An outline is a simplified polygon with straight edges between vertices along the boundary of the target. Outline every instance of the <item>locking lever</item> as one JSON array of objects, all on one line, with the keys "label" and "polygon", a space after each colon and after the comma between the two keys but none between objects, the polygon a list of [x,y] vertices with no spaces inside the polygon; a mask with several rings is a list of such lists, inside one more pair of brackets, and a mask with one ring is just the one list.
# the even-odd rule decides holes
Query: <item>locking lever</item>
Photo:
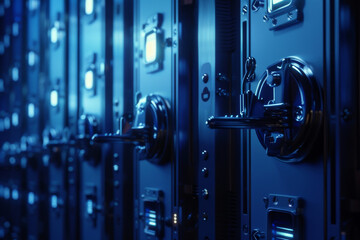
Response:
[{"label": "locking lever", "polygon": [[254,77],[254,67],[255,61],[253,58],[249,58],[246,64],[247,71],[244,75],[243,84],[243,93],[240,97],[240,114],[235,116],[211,117],[206,121],[207,126],[212,129],[255,129],[259,140],[269,156],[274,156],[288,162],[300,161],[305,157],[310,150],[320,129],[322,120],[322,101],[320,88],[313,76],[311,68],[299,58],[289,57],[282,60],[268,67],[265,72],[259,80],[255,94],[248,90],[245,93],[245,85]]},{"label": "locking lever", "polygon": [[243,117],[239,115],[234,116],[214,117],[213,116],[208,119],[206,123],[209,128],[216,129],[224,129],[228,128],[239,129],[278,129],[285,128],[289,127],[289,106],[285,104],[281,103],[282,104],[271,104],[263,106],[263,111],[262,115],[249,117]]},{"label": "locking lever", "polygon": [[140,159],[145,159],[155,163],[161,163],[163,160],[169,149],[170,135],[169,127],[170,125],[170,119],[169,104],[162,96],[151,94],[140,99],[136,106],[136,116],[132,128],[122,135],[120,130],[116,133],[110,134],[97,134],[93,135],[92,140],[98,143],[114,143],[118,142],[125,143],[131,143],[137,146],[137,151],[138,149]]},{"label": "locking lever", "polygon": [[99,143],[105,143],[114,142],[114,143],[118,142],[129,143],[137,145],[145,145],[146,142],[148,142],[152,131],[151,130],[150,128],[145,127],[138,129],[134,128],[129,130],[129,131],[124,134],[117,133],[111,134],[113,133],[107,134],[95,134],[92,138],[93,141]]}]

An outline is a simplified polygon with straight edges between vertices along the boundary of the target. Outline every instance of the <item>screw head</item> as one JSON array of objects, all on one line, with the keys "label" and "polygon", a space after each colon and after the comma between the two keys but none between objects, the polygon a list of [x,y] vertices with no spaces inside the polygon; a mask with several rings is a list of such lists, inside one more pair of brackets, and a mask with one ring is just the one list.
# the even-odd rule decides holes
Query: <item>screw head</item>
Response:
[{"label": "screw head", "polygon": [[208,158],[208,154],[207,150],[203,150],[201,154],[202,154],[202,156],[203,160],[207,160]]},{"label": "screw head", "polygon": [[209,197],[209,193],[207,189],[205,188],[203,189],[202,190],[202,195],[204,199],[208,199]]},{"label": "screw head", "polygon": [[302,121],[304,118],[304,111],[302,107],[303,106],[297,106],[295,109],[294,116],[295,114],[295,120],[298,122]]},{"label": "screw head", "polygon": [[269,17],[266,15],[263,16],[263,21],[266,22],[270,21],[269,20]]},{"label": "screw head", "polygon": [[274,205],[278,205],[279,203],[278,197],[274,196],[272,200]]},{"label": "screw head", "polygon": [[209,75],[206,73],[205,72],[202,76],[202,80],[205,84],[206,83],[209,81]]},{"label": "screw head", "polygon": [[248,8],[245,4],[245,6],[243,6],[242,11],[243,16],[244,15],[248,12]]},{"label": "screw head", "polygon": [[207,221],[208,220],[208,216],[207,212],[204,211],[202,214],[202,219],[203,221]]},{"label": "screw head", "polygon": [[201,173],[202,171],[202,175],[205,177],[208,177],[208,173],[209,173],[207,168],[205,166],[203,169],[202,167]]},{"label": "screw head", "polygon": [[288,202],[288,206],[291,207],[293,207],[295,203],[294,200],[295,199],[289,198]]}]

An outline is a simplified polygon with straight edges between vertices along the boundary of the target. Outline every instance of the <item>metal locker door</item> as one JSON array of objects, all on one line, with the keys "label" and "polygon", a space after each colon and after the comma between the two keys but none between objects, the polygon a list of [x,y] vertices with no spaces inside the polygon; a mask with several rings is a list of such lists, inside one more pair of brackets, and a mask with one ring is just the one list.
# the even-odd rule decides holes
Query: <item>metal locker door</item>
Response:
[{"label": "metal locker door", "polygon": [[[10,176],[7,182],[10,190],[10,195],[8,199],[10,206],[9,226],[8,230],[10,230],[9,234],[14,238],[25,238],[23,215],[26,216],[25,202],[26,204],[26,197],[25,170],[21,164],[22,156],[19,150],[19,144],[24,128],[23,120],[24,100],[22,89],[23,84],[25,83],[24,79],[25,75],[23,73],[25,68],[23,58],[25,47],[22,37],[24,36],[24,27],[26,26],[23,22],[24,18],[23,1],[12,1],[7,8],[8,22],[4,28],[5,32],[3,40],[4,42],[5,51],[9,53],[9,57],[8,61],[3,61],[6,68],[1,72],[6,75],[2,86],[3,96],[7,98],[4,102],[7,106],[1,109],[9,108],[8,114],[4,115],[2,131],[5,130],[4,141],[2,148],[5,153],[6,157],[3,162],[6,171],[9,171]],[[6,53],[1,57],[6,58]]]},{"label": "metal locker door", "polygon": [[[142,1],[135,1],[134,6],[134,72],[135,114],[131,128],[113,134],[95,135],[92,140],[99,142],[116,142],[131,143],[136,146],[132,157],[133,148],[125,143],[122,147],[123,152],[128,155],[123,161],[133,161],[134,171],[134,239],[176,239],[181,238],[188,239],[194,237],[196,232],[195,224],[191,225],[196,215],[196,206],[194,198],[196,186],[193,173],[196,163],[193,158],[190,140],[192,123],[190,117],[194,110],[191,100],[193,96],[192,89],[194,85],[192,80],[194,72],[192,61],[194,61],[192,53],[194,30],[192,19],[195,7],[192,1],[182,4],[177,2],[161,1],[154,2]],[[179,35],[179,19],[181,19],[183,35]],[[187,18],[182,13],[183,9],[190,14]],[[132,109],[132,106],[126,105],[125,109]],[[124,85],[129,83],[124,79]]]},{"label": "metal locker door", "polygon": [[240,164],[237,158],[239,151],[238,143],[239,139],[237,131],[221,130],[212,130],[205,124],[211,115],[236,115],[239,107],[238,99],[240,80],[238,64],[240,51],[239,44],[239,1],[213,1],[199,1],[199,30],[198,41],[199,47],[198,51],[199,57],[198,68],[198,139],[199,143],[198,150],[199,166],[198,170],[199,192],[199,230],[198,239],[238,239],[239,233],[239,218],[240,190],[239,184],[240,178],[238,171]]},{"label": "metal locker door", "polygon": [[[67,119],[68,129],[72,138],[76,138],[79,110],[79,82],[78,78],[79,70],[79,63],[78,59],[79,55],[79,42],[78,31],[79,15],[78,13],[79,5],[77,1],[68,1],[66,6],[67,6],[68,19],[67,24],[67,42],[68,46],[66,62],[67,60],[67,68],[66,77],[68,81],[67,102]],[[68,170],[66,176],[67,196],[66,200],[67,204],[66,211],[66,227],[67,239],[72,240],[80,239],[80,194],[80,171],[81,165],[77,150],[77,145],[70,145],[68,150],[67,165]]]},{"label": "metal locker door", "polygon": [[[113,39],[112,37],[113,46],[113,129],[118,129],[123,132],[131,121],[133,113],[133,1],[121,0],[115,0],[113,10]],[[133,164],[132,159],[133,155],[132,147],[128,145],[114,144],[113,147],[113,204],[113,239],[133,239]]]},{"label": "metal locker door", "polygon": [[49,208],[46,210],[49,217],[49,239],[67,239],[66,223],[67,193],[67,172],[74,169],[68,166],[68,159],[72,159],[75,157],[70,155],[69,148],[69,144],[71,134],[68,128],[67,112],[68,102],[67,53],[67,19],[66,2],[62,1],[48,1],[46,8],[46,13],[48,21],[46,28],[44,39],[47,53],[45,93],[44,110],[46,117],[44,121],[45,128],[43,132],[43,144],[47,151],[47,156],[49,159],[48,171],[49,177],[48,196]]},{"label": "metal locker door", "polygon": [[[137,153],[134,160],[135,229],[136,239],[187,239],[192,237],[194,233],[186,234],[188,224],[185,219],[196,213],[196,209],[191,209],[188,205],[190,200],[186,198],[186,194],[193,194],[192,191],[185,193],[186,186],[193,190],[195,183],[183,181],[185,176],[194,179],[190,172],[194,170],[195,164],[191,150],[189,146],[191,137],[190,127],[192,123],[190,118],[193,108],[191,103],[193,83],[192,57],[187,54],[194,49],[190,36],[194,36],[194,25],[190,25],[185,19],[183,14],[186,4],[178,1],[150,1],[138,0],[134,4],[134,90],[137,94],[137,120],[139,124],[134,127],[141,127],[141,122],[145,120],[145,126],[150,128],[148,139],[145,145],[137,147]],[[194,3],[190,1],[188,6],[192,9]],[[183,40],[188,37],[189,43]]]},{"label": "metal locker door", "polygon": [[25,94],[26,102],[26,117],[25,123],[26,129],[21,142],[21,148],[24,153],[24,164],[26,165],[27,191],[27,239],[41,239],[47,237],[48,223],[46,212],[48,208],[47,193],[47,185],[48,181],[47,174],[48,161],[47,157],[42,154],[42,144],[41,144],[43,125],[42,117],[43,101],[43,78],[44,68],[43,47],[44,42],[41,34],[44,28],[44,16],[43,14],[45,5],[41,4],[39,0],[26,1],[28,7],[26,13],[27,21],[27,50],[25,56],[26,66],[26,90]]},{"label": "metal locker door", "polygon": [[109,202],[112,195],[112,176],[109,146],[104,146],[94,145],[91,141],[92,135],[101,131],[108,132],[112,130],[112,83],[110,61],[108,54],[111,49],[110,39],[108,33],[108,29],[111,29],[112,15],[112,5],[111,1],[98,0],[81,0],[79,7],[79,92],[79,110],[80,116],[78,122],[78,134],[77,139],[79,146],[79,159],[81,166],[80,171],[80,186],[81,190],[80,199],[80,218],[81,226],[80,239],[102,239],[110,231],[111,223],[109,223]]},{"label": "metal locker door", "polygon": [[[277,0],[257,1],[241,1],[242,60],[241,64],[243,79],[240,98],[240,107],[238,116],[212,117],[208,119],[207,124],[210,128],[234,128],[243,129],[241,133],[241,183],[243,194],[241,210],[242,218],[242,239],[337,239],[344,236],[355,237],[350,233],[354,225],[340,226],[346,222],[352,221],[351,211],[341,207],[342,202],[351,200],[348,191],[344,186],[350,179],[341,179],[340,171],[349,172],[349,166],[355,162],[356,152],[352,150],[357,143],[357,138],[349,130],[350,125],[356,129],[356,123],[346,120],[345,106],[356,109],[356,100],[350,101],[340,96],[344,94],[355,94],[350,85],[355,83],[354,78],[348,78],[342,82],[342,91],[338,89],[339,80],[336,74],[343,68],[350,76],[354,76],[352,68],[340,66],[336,60],[339,56],[342,61],[353,64],[354,55],[338,55],[339,48],[344,50],[356,44],[342,45],[337,30],[349,34],[354,25],[343,20],[353,18],[349,3],[312,1]],[[351,141],[346,140],[347,146],[341,144],[341,138],[344,133],[349,134]]]},{"label": "metal locker door", "polygon": [[[126,129],[132,117],[133,86],[132,75],[132,61],[133,31],[132,27],[133,21],[133,5],[132,1],[127,1],[119,0],[113,2],[113,7],[107,7],[107,16],[113,16],[113,20],[109,18],[109,23],[107,26],[107,37],[108,43],[114,47],[107,49],[108,62],[112,72],[109,71],[109,77],[113,79],[110,91],[107,97],[109,106],[108,125],[106,131],[111,132],[115,129],[117,130],[116,135],[122,134],[122,131]],[[132,151],[118,144],[113,145],[105,144],[104,147],[112,147],[112,156],[107,159],[110,173],[112,178],[107,177],[109,188],[108,196],[110,210],[112,217],[109,223],[109,233],[113,239],[132,239],[133,234],[132,229],[132,216],[133,206],[132,202],[133,198],[132,193],[132,160]],[[99,147],[101,143],[107,143],[114,142],[113,134],[106,133],[104,134],[96,134],[91,138]]]}]

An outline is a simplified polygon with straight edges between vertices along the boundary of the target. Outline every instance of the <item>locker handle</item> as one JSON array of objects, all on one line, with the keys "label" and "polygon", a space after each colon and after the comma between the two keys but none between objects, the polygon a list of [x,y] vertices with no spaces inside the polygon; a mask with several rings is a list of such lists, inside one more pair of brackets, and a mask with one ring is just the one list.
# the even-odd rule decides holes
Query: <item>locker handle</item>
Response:
[{"label": "locker handle", "polygon": [[138,153],[140,159],[144,159],[157,164],[163,163],[169,150],[171,136],[170,131],[170,105],[167,100],[160,96],[155,94],[150,94],[140,99],[136,106],[136,113],[134,122],[132,128],[124,134],[120,134],[121,130],[116,133],[98,134],[93,135],[92,141],[98,143],[131,143],[137,146]]},{"label": "locker handle", "polygon": [[210,129],[255,129],[258,138],[262,146],[265,148],[267,155],[275,157],[287,162],[295,162],[303,160],[308,154],[316,141],[316,137],[319,133],[321,128],[323,112],[322,113],[323,106],[321,93],[321,89],[313,75],[312,68],[301,59],[296,57],[289,57],[280,60],[274,64],[269,66],[259,80],[255,93],[245,89],[246,85],[253,80],[256,61],[252,58],[248,58],[246,64],[246,71],[243,81],[243,94],[240,95],[240,114],[235,116],[215,117],[213,116],[207,119],[206,124]]},{"label": "locker handle", "polygon": [[128,133],[122,134],[117,133],[111,134],[97,134],[93,135],[92,140],[93,141],[99,143],[105,143],[114,142],[114,143],[118,142],[127,143],[131,143],[137,145],[143,145],[147,142],[151,132],[152,131],[148,128],[144,128],[140,129],[132,129],[127,132]]}]

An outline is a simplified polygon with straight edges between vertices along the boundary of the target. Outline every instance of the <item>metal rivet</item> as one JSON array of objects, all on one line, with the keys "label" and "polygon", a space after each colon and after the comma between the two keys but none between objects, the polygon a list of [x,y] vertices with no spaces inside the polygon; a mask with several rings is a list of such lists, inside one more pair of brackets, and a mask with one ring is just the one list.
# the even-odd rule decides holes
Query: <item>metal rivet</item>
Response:
[{"label": "metal rivet", "polygon": [[208,216],[207,212],[203,212],[202,215],[202,217],[203,221],[207,221],[208,220]]},{"label": "metal rivet", "polygon": [[201,171],[204,177],[208,177],[208,170],[205,166],[204,169],[203,167]]},{"label": "metal rivet", "polygon": [[202,195],[204,199],[208,199],[209,197],[209,193],[207,189],[205,188],[203,189],[202,190]]},{"label": "metal rivet", "polygon": [[266,15],[263,16],[263,21],[266,22],[269,20],[269,17]]},{"label": "metal rivet", "polygon": [[294,15],[290,12],[289,14],[288,12],[288,19],[289,21],[292,20],[293,16]]},{"label": "metal rivet", "polygon": [[208,154],[207,150],[203,150],[201,154],[202,154],[202,156],[203,160],[207,160],[208,158]]},{"label": "metal rivet", "polygon": [[291,207],[293,207],[295,203],[294,200],[295,199],[289,198],[288,202],[288,206]]},{"label": "metal rivet", "polygon": [[246,14],[248,12],[248,8],[245,4],[245,6],[243,6],[242,11],[243,14]]},{"label": "metal rivet", "polygon": [[278,205],[279,203],[279,201],[277,197],[275,195],[272,200],[274,205]]},{"label": "metal rivet", "polygon": [[206,83],[209,81],[209,75],[205,73],[202,75],[202,80],[205,84]]}]

